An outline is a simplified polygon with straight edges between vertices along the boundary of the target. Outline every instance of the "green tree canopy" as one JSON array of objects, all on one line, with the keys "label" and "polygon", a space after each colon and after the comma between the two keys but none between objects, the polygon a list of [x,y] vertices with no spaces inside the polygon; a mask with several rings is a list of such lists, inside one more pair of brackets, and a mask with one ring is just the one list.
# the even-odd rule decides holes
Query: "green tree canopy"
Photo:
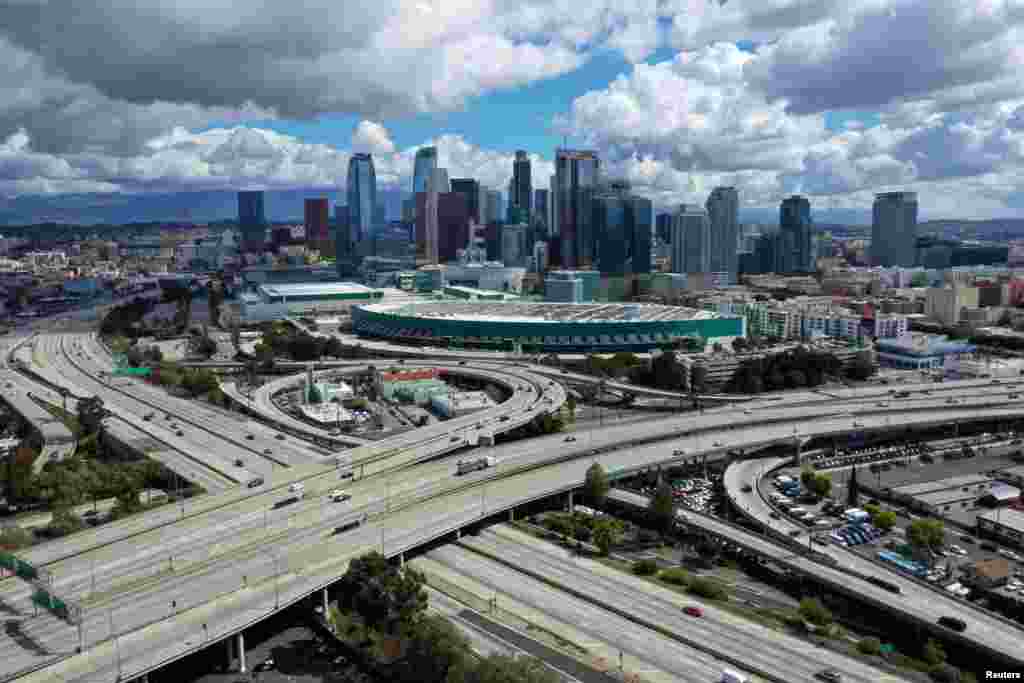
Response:
[{"label": "green tree canopy", "polygon": [[339,605],[342,609],[354,612],[359,615],[367,626],[391,635],[407,632],[419,622],[427,606],[427,594],[423,588],[425,581],[423,575],[409,567],[397,568],[378,552],[374,551],[351,561],[347,570],[338,583]]},{"label": "green tree canopy", "polygon": [[907,539],[911,545],[918,548],[934,550],[939,548],[945,543],[945,534],[944,525],[941,520],[933,519],[919,519],[911,522],[907,529]]},{"label": "green tree canopy", "polygon": [[584,492],[587,498],[591,501],[599,508],[603,506],[610,487],[609,480],[604,468],[601,464],[596,462],[587,469],[584,484]]},{"label": "green tree canopy", "polygon": [[817,626],[826,626],[832,622],[833,617],[830,611],[816,598],[803,598],[800,602],[798,611],[801,617],[807,621]]},{"label": "green tree canopy", "polygon": [[894,527],[897,521],[897,517],[896,513],[890,510],[881,511],[872,518],[872,524],[881,531],[889,531]]},{"label": "green tree canopy", "polygon": [[670,529],[675,517],[675,502],[671,486],[666,481],[660,480],[654,494],[650,500],[649,511],[652,521],[659,529],[666,531]]},{"label": "green tree canopy", "polygon": [[605,516],[595,520],[592,530],[592,539],[594,543],[598,548],[602,555],[606,556],[610,554],[611,549],[618,541],[621,536],[622,530],[622,526],[619,521]]}]

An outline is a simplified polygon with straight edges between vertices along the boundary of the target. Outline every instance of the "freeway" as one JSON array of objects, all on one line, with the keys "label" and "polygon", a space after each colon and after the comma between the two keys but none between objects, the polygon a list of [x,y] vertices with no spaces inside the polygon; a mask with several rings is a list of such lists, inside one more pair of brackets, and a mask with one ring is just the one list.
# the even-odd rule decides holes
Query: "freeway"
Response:
[{"label": "freeway", "polygon": [[[92,557],[50,551],[51,558],[66,557],[67,566],[54,567],[58,588],[69,588],[73,598],[108,600],[119,632],[141,623],[134,613],[150,600],[177,602],[174,578],[187,569],[191,578],[187,598],[191,609],[172,615],[166,611],[144,612],[161,623],[134,633],[135,638],[146,632],[154,654],[186,651],[199,645],[185,637],[176,647],[160,638],[196,625],[195,615],[209,615],[209,605],[245,603],[267,598],[251,585],[237,587],[239,574],[250,579],[266,571],[266,557],[251,550],[255,545],[281,548],[282,563],[305,557],[309,566],[333,566],[331,571],[283,572],[278,588],[300,596],[317,587],[315,580],[329,580],[356,548],[332,544],[334,525],[345,515],[328,509],[322,493],[337,484],[336,476],[295,468],[278,472],[266,493],[232,492],[193,506],[181,522],[172,523],[165,508],[160,527],[146,526],[145,520],[132,520],[140,526],[134,536],[98,548],[95,540],[78,545],[80,554],[93,548]],[[374,537],[390,553],[402,551],[487,513],[578,484],[590,460],[578,460],[514,475],[517,466],[547,462],[562,455],[578,457],[606,447],[619,449],[599,457],[623,470],[649,466],[672,458],[663,444],[622,449],[624,444],[659,434],[664,437],[679,435],[674,446],[686,446],[686,453],[714,452],[789,439],[793,433],[846,433],[850,425],[841,401],[829,405],[782,407],[752,411],[723,410],[669,419],[660,424],[620,425],[582,437],[570,447],[557,436],[503,445],[491,450],[502,462],[487,474],[455,479],[450,461],[393,471],[389,477],[371,477],[351,484],[353,514],[370,514],[374,518],[346,538]],[[975,419],[988,415],[1019,416],[1023,410],[996,396],[989,401],[970,406],[951,406],[933,398],[882,410],[872,408],[864,413],[865,429],[885,429],[887,420],[895,416],[901,425]],[[110,563],[173,542],[174,536],[186,536],[197,552],[187,560],[152,554],[137,566],[114,566]],[[285,483],[306,475],[310,501],[275,512],[273,525],[268,511],[282,494]],[[209,630],[222,635],[237,627],[240,611],[231,608]],[[134,582],[129,585],[92,585],[93,576]],[[70,669],[55,667],[58,674],[92,666],[77,656]],[[248,513],[246,526],[220,528]],[[134,671],[163,660],[141,657]],[[84,630],[102,635],[102,626],[97,623]],[[17,658],[6,652],[9,667],[18,665]],[[116,604],[123,593],[134,599]],[[18,582],[2,583],[7,604],[7,587]],[[526,486],[520,480],[537,473]],[[189,538],[185,528],[199,529]],[[237,588],[226,593],[217,592],[233,585]],[[427,477],[432,467],[444,468]],[[416,430],[405,438],[418,439]],[[263,536],[257,533],[263,519]],[[33,629],[40,621],[25,625]]]},{"label": "freeway", "polygon": [[[464,537],[458,544],[492,558],[501,558],[501,563],[485,561],[455,546],[448,546],[432,551],[428,556],[441,559],[464,572],[469,571],[488,578],[494,588],[509,591],[518,596],[525,577],[512,569],[517,566],[552,579],[559,585],[582,588],[590,600],[630,615],[633,619],[662,627],[687,641],[712,646],[716,652],[744,665],[752,673],[763,671],[782,680],[811,680],[817,672],[829,667],[841,671],[844,681],[871,683],[901,680],[864,663],[828,650],[810,647],[807,642],[737,616],[716,606],[714,602],[686,596],[614,570],[594,561],[571,556],[568,551],[533,539],[517,531],[500,528],[497,532],[487,531],[475,537]],[[642,644],[653,636],[658,640],[664,639],[646,628],[627,622],[618,630],[624,643]],[[555,591],[554,599],[539,602],[543,609],[570,611],[578,608],[564,595]],[[700,606],[705,616],[699,619],[683,614],[681,609],[688,605]],[[677,657],[669,657],[658,666],[670,672]],[[740,668],[735,664],[718,660],[716,668]],[[691,647],[687,660],[700,659]],[[660,647],[647,649],[653,657]],[[705,677],[695,680],[708,681],[714,679]]]},{"label": "freeway", "polygon": [[[109,599],[126,601],[113,609],[118,624],[138,625],[160,617],[160,622],[134,630],[130,637],[135,644],[125,669],[135,673],[200,646],[194,635],[207,623],[206,637],[213,640],[238,628],[247,605],[265,606],[271,594],[302,596],[340,576],[348,559],[370,548],[381,548],[387,555],[395,555],[486,516],[518,504],[578,486],[592,459],[576,458],[568,461],[523,469],[512,462],[482,476],[455,478],[418,490],[419,468],[410,468],[397,474],[410,490],[393,499],[391,512],[376,512],[358,529],[342,534],[333,533],[344,512],[325,513],[316,507],[307,508],[277,539],[258,543],[260,550],[234,549],[187,572],[186,585],[176,582],[182,571],[138,587],[118,591]],[[88,656],[73,657],[30,676],[25,680],[77,680],[88,672],[114,671],[116,655],[108,642],[91,649]],[[617,450],[599,457],[612,473],[648,467],[666,460],[667,454],[663,445]],[[792,423],[737,429],[733,435],[740,441],[781,440],[791,433]],[[1009,658],[1019,657],[1019,633],[1004,629],[999,633],[985,633],[987,644]],[[800,430],[809,433],[825,433],[845,429],[843,420],[820,418],[800,421]],[[153,612],[152,604],[169,605],[187,584],[187,608],[172,616],[167,608]],[[279,552],[289,568],[270,581],[267,573],[272,565],[267,547]],[[937,422],[951,417],[950,411],[936,408],[906,422]],[[372,487],[379,491],[384,482],[371,478],[351,485],[353,493]],[[953,414],[962,421],[992,411],[962,409]],[[903,603],[891,606],[915,617],[920,612],[917,605]],[[367,500],[353,497],[354,514],[358,517]],[[882,419],[868,417],[869,429],[885,428]],[[543,461],[551,461],[550,449],[535,454]],[[698,435],[679,440],[694,448]],[[238,580],[240,574],[249,578],[245,585]],[[877,598],[892,603],[888,593]],[[74,631],[66,630],[62,637],[67,640]],[[258,588],[252,577],[263,577]],[[874,588],[865,584],[865,594]],[[102,636],[102,626],[94,626]]]}]

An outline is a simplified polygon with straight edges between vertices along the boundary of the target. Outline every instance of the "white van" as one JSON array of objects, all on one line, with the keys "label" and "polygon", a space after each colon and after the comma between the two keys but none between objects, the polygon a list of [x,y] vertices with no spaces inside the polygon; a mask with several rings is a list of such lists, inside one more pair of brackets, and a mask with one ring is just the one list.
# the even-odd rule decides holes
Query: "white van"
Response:
[{"label": "white van", "polygon": [[745,675],[732,670],[727,669],[722,671],[722,675],[720,679],[720,683],[749,683],[749,678]]},{"label": "white van", "polygon": [[301,498],[304,494],[305,487],[303,483],[294,483],[289,485],[288,489],[289,493],[294,494]]},{"label": "white van", "polygon": [[789,509],[789,513],[794,516],[798,517],[807,514],[807,509],[797,506]]}]

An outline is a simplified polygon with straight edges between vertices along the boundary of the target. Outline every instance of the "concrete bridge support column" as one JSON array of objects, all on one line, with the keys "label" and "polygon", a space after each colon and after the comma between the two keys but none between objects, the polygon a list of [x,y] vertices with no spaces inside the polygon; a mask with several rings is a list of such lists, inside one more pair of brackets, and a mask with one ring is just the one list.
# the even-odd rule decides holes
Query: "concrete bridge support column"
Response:
[{"label": "concrete bridge support column", "polygon": [[511,522],[515,521],[515,511],[514,507],[509,509],[509,522]]},{"label": "concrete bridge support column", "polygon": [[571,515],[574,511],[574,492],[569,490],[567,499],[568,501],[568,511]]},{"label": "concrete bridge support column", "polygon": [[225,641],[226,650],[227,658],[227,670],[229,671],[233,668],[234,664],[233,641],[232,637],[228,637]]},{"label": "concrete bridge support column", "polygon": [[247,670],[245,657],[244,634],[240,631],[237,635],[237,647],[239,666],[239,673],[246,673]]},{"label": "concrete bridge support column", "polygon": [[328,594],[328,590],[325,586],[322,591],[322,602],[323,616],[326,621],[328,617],[329,599]]}]

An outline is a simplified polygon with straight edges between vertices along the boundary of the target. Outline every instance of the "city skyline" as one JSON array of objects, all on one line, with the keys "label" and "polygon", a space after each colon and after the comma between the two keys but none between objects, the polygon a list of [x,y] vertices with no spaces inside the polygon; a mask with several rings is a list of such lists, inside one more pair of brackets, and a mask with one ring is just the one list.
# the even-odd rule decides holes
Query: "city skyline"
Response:
[{"label": "city skyline", "polygon": [[[765,6],[735,2],[604,7],[601,0],[578,3],[571,12],[552,2],[524,7],[484,4],[459,12],[443,12],[431,3],[395,2],[372,8],[290,7],[258,12],[216,10],[170,2],[148,9],[100,1],[92,21],[66,26],[60,3],[15,3],[0,28],[0,59],[15,66],[0,81],[0,155],[0,190],[6,223],[69,215],[89,223],[93,215],[75,210],[86,196],[93,205],[131,204],[142,221],[151,215],[145,199],[152,193],[261,189],[321,192],[345,187],[348,161],[353,153],[373,153],[381,191],[411,188],[416,150],[432,145],[452,177],[467,177],[506,190],[516,149],[529,153],[533,188],[547,188],[557,146],[596,150],[613,176],[625,178],[660,210],[695,201],[716,185],[740,188],[743,208],[772,208],[790,194],[800,193],[822,208],[870,211],[875,194],[894,190],[918,193],[921,218],[1024,218],[1024,53],[1019,40],[1024,20],[1013,4],[1000,0],[769,1]],[[308,51],[295,55],[283,45],[307,45]],[[226,64],[249,64],[242,74]],[[919,38],[911,49],[904,36]],[[170,37],[163,27],[180,26]]]}]

